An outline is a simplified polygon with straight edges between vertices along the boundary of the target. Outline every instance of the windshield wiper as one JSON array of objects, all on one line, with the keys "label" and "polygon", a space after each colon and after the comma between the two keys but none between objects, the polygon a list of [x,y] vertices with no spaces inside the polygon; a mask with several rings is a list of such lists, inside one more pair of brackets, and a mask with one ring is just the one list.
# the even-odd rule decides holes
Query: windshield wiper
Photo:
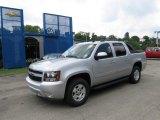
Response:
[{"label": "windshield wiper", "polygon": [[77,56],[73,55],[68,55],[65,57],[77,58]]}]

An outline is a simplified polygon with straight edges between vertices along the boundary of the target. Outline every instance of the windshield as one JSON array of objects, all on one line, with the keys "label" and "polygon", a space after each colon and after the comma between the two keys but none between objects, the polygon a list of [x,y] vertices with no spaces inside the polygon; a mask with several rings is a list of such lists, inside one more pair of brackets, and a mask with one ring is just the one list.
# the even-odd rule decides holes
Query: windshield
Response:
[{"label": "windshield", "polygon": [[90,56],[92,52],[95,47],[95,44],[90,44],[92,43],[88,44],[77,44],[73,46],[63,53],[63,56],[67,57],[80,58],[81,58],[81,59],[90,57]]}]

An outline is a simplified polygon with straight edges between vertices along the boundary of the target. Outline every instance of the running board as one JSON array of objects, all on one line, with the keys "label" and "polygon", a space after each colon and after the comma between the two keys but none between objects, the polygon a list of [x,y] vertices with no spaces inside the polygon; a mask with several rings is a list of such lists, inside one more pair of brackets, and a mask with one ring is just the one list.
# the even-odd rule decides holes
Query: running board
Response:
[{"label": "running board", "polygon": [[125,80],[129,79],[129,76],[128,76],[121,78],[117,79],[104,83],[97,85],[93,86],[92,89],[100,89],[105,87],[110,86],[114,84],[119,83],[123,81],[127,81]]}]

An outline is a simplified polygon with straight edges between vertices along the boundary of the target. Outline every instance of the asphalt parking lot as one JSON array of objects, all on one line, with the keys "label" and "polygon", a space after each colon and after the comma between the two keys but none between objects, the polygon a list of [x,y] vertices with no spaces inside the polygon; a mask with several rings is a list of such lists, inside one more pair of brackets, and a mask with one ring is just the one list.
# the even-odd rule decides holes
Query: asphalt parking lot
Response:
[{"label": "asphalt parking lot", "polygon": [[0,77],[0,120],[59,120],[160,120],[160,60],[147,60],[147,68],[142,73],[142,77],[140,83],[134,85],[126,82],[120,83],[112,86],[97,90],[92,91],[90,96],[86,104],[82,106],[74,108],[67,105],[61,100],[52,101],[43,99],[38,97],[34,95],[26,85],[25,80],[26,75],[21,75],[13,76],[15,75]]}]

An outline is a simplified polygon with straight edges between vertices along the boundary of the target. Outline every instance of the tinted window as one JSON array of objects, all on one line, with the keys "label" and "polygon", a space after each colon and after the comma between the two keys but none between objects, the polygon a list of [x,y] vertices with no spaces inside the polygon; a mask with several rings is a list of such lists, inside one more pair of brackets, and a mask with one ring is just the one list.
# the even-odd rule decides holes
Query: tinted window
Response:
[{"label": "tinted window", "polygon": [[116,56],[122,56],[126,55],[126,51],[124,45],[121,43],[113,43],[113,46],[115,50]]},{"label": "tinted window", "polygon": [[108,57],[113,57],[112,51],[110,45],[107,43],[100,45],[98,49],[97,50],[96,55],[100,52],[106,52],[108,55]]},{"label": "tinted window", "polygon": [[132,53],[136,53],[137,51],[131,46],[132,45],[126,44],[131,54]]},{"label": "tinted window", "polygon": [[160,51],[160,48],[146,48],[146,51],[151,52],[156,52]]}]

